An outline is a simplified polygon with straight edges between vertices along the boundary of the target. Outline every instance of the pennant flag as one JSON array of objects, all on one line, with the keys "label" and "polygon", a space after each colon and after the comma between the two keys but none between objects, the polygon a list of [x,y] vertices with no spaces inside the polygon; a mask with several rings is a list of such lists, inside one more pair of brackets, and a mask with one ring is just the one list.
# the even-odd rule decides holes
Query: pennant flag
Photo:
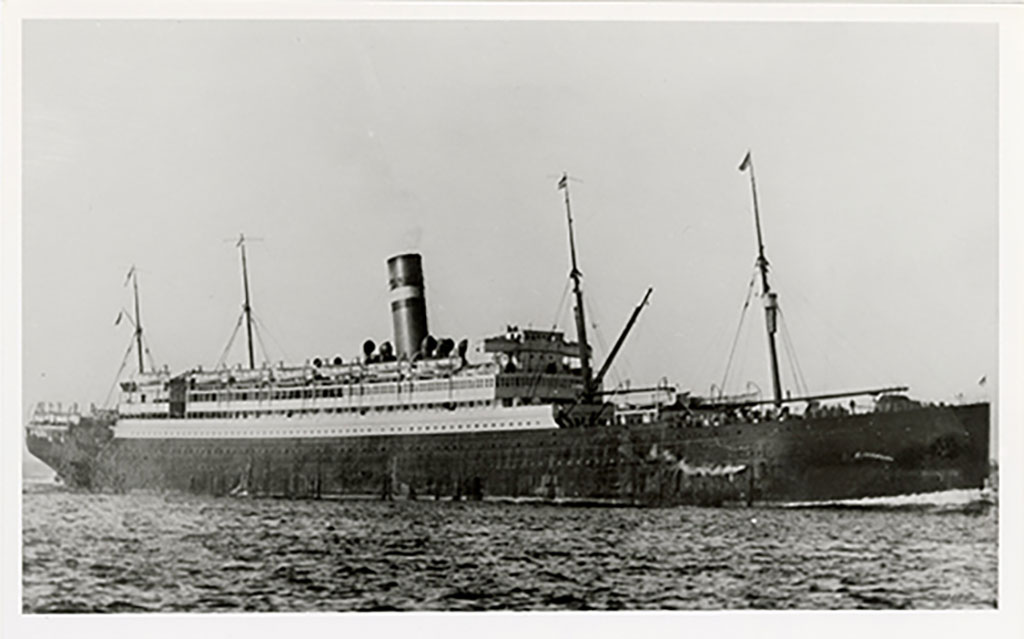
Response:
[{"label": "pennant flag", "polygon": [[559,190],[567,188],[568,175],[564,173],[558,183],[557,188]]},{"label": "pennant flag", "polygon": [[123,311],[119,311],[114,323],[115,326],[119,325],[122,319],[123,315]]},{"label": "pennant flag", "polygon": [[985,386],[987,382],[987,376],[982,376],[978,382],[979,387],[980,386]]},{"label": "pennant flag", "polygon": [[751,152],[748,150],[739,168],[741,172],[746,170],[750,164],[751,158]]},{"label": "pennant flag", "polygon": [[135,271],[135,266],[133,265],[127,274],[124,284],[125,287],[130,282],[133,275]]}]

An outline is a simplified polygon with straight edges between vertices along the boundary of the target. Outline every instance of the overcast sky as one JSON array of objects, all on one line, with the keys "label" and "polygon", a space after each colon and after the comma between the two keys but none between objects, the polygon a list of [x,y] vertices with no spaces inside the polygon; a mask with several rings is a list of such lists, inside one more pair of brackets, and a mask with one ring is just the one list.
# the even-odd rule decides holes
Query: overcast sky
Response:
[{"label": "overcast sky", "polygon": [[[188,21],[27,22],[23,34],[23,365],[26,408],[39,400],[103,402],[131,337],[131,327],[113,320],[132,300],[123,278],[132,264],[139,268],[143,324],[155,361],[176,370],[217,363],[239,315],[241,291],[237,249],[228,240],[242,232],[262,239],[248,249],[253,301],[273,361],[357,354],[364,339],[391,339],[385,259],[407,249],[423,253],[430,329],[434,335],[479,338],[514,325],[574,330],[567,305],[558,313],[569,267],[564,208],[555,184],[560,171],[570,171],[579,255],[600,361],[648,285],[656,288],[609,381],[648,385],[662,378],[702,394],[722,379],[757,254],[749,181],[737,168],[748,148],[753,149],[771,278],[807,387],[816,392],[905,383],[919,397],[944,402],[990,390],[996,374],[997,234],[997,36],[994,26],[953,24],[498,22]],[[741,391],[749,380],[770,393],[762,311],[754,300],[740,338],[728,390]],[[241,338],[227,360],[245,361]],[[783,361],[783,382],[794,388],[791,366]]]}]

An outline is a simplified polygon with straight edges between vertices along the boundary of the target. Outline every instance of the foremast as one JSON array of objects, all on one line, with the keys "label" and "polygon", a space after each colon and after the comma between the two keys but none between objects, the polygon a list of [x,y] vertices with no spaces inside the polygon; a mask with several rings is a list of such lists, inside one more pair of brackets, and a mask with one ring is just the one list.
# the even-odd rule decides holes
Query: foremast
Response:
[{"label": "foremast", "polygon": [[134,264],[128,272],[133,284],[134,310],[134,333],[138,362],[138,371],[141,376],[144,372],[144,363],[142,337],[143,331],[140,316],[140,307],[139,294],[137,280],[137,271]]},{"label": "foremast", "polygon": [[575,245],[569,188],[569,175],[564,172],[558,183],[558,189],[563,191],[567,218],[571,261],[571,267],[570,276],[573,282],[573,290],[575,298],[575,316],[578,344],[580,353],[581,369],[584,385],[584,398],[590,398],[596,390],[590,363],[589,346],[587,340],[586,323],[581,284],[582,274],[578,268]]},{"label": "foremast", "polygon": [[143,329],[141,321],[139,289],[137,279],[137,268],[133,265],[127,273],[123,286],[127,286],[131,282],[133,289],[133,314],[122,308],[114,322],[115,326],[120,324],[122,318],[126,318],[133,326],[133,335],[123,358],[118,374],[120,376],[128,362],[133,348],[136,352],[138,367],[138,373],[141,377],[146,371],[144,354],[150,358],[150,369],[155,371],[155,366],[148,350],[145,346],[143,340]]},{"label": "foremast", "polygon": [[775,335],[777,329],[778,309],[777,295],[771,290],[768,280],[768,271],[769,263],[765,256],[763,239],[760,222],[754,167],[751,153],[749,149],[738,169],[742,172],[749,169],[758,246],[757,266],[760,272],[766,319],[766,325],[773,389],[774,405],[779,409],[783,402]]},{"label": "foremast", "polygon": [[253,333],[253,324],[250,299],[245,246],[246,239],[244,234],[240,234],[236,246],[240,249],[243,281],[243,290],[244,294],[243,311],[245,319],[247,332],[247,351],[248,355],[249,369],[255,369],[254,358]]}]

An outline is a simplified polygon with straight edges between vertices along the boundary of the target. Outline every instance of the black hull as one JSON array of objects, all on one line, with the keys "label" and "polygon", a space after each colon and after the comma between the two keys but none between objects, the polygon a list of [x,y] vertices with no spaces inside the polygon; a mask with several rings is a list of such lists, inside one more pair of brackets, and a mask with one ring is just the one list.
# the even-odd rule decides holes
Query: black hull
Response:
[{"label": "black hull", "polygon": [[813,502],[983,487],[989,471],[989,408],[987,404],[953,407],[933,407],[894,412],[709,427],[686,427],[669,423],[577,429],[295,439],[106,439],[107,426],[84,419],[62,443],[29,436],[29,450],[57,471],[67,484],[100,491],[157,490],[298,498],[355,497],[433,499],[498,499],[656,505],[693,504],[704,505]]}]

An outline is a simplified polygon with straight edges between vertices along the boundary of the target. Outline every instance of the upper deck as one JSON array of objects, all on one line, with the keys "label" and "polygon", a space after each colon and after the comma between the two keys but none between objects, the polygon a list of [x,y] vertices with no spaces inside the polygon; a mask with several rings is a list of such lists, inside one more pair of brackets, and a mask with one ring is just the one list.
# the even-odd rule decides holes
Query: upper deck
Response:
[{"label": "upper deck", "polygon": [[121,383],[122,396],[117,412],[121,418],[142,419],[184,418],[205,419],[240,419],[274,415],[281,416],[322,413],[421,411],[576,402],[583,390],[583,381],[572,360],[574,345],[567,343],[559,332],[529,331],[527,337],[512,328],[506,335],[485,340],[479,350],[484,360],[472,364],[462,355],[433,359],[349,362],[315,360],[300,366],[279,366],[248,369],[191,370],[173,377],[165,371],[143,375]]}]

